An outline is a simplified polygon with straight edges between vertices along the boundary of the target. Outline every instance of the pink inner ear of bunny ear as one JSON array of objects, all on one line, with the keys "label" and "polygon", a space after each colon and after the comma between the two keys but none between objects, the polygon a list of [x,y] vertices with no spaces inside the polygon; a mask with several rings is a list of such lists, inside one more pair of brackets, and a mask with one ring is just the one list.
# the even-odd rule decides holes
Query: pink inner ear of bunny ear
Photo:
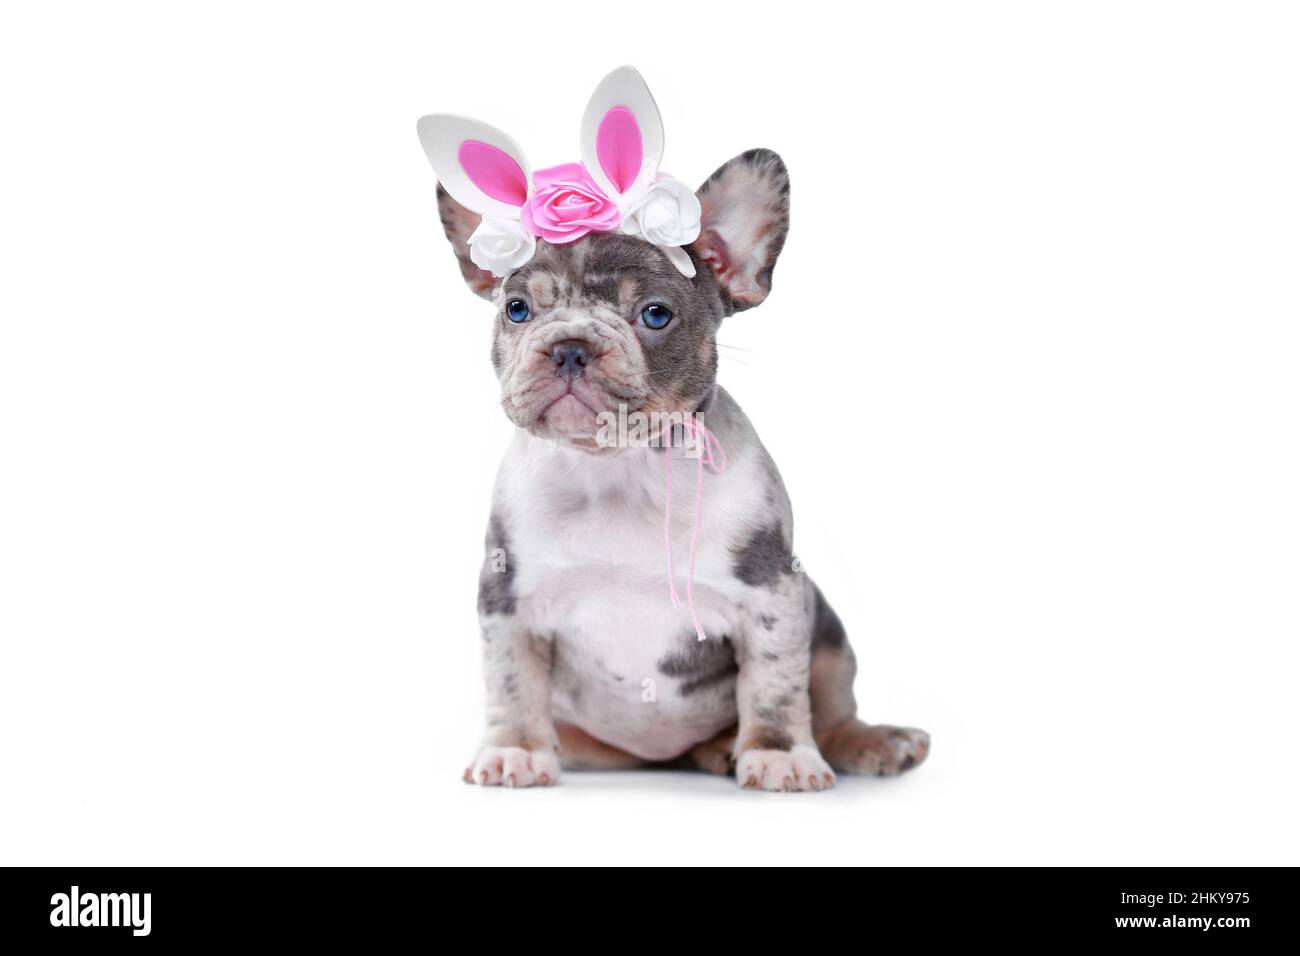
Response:
[{"label": "pink inner ear of bunny ear", "polygon": [[616,106],[608,111],[602,119],[597,132],[596,145],[597,156],[604,173],[620,193],[626,193],[635,182],[641,170],[643,161],[643,146],[640,128],[633,112],[624,106]]},{"label": "pink inner ear of bunny ear", "polygon": [[501,149],[478,140],[467,140],[460,145],[457,156],[461,166],[474,185],[492,199],[514,206],[523,206],[528,196],[528,186],[527,177],[517,162]]}]

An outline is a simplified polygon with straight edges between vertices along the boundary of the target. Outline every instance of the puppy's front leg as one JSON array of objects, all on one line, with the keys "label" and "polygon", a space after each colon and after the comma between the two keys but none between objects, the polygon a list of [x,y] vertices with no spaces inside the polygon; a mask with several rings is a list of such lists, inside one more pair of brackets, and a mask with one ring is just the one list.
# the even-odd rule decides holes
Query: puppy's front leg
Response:
[{"label": "puppy's front leg", "polygon": [[489,786],[523,787],[554,784],[558,779],[560,769],[557,754],[558,742],[551,714],[550,643],[529,634],[513,619],[494,619],[484,616],[482,629],[487,706],[487,729],[475,761],[465,772],[466,782]]},{"label": "puppy's front leg", "polygon": [[465,770],[464,781],[489,786],[522,787],[553,784],[559,779],[558,742],[551,714],[552,643],[530,633],[518,617],[514,586],[514,556],[509,553],[505,531],[499,519],[494,516],[488,530],[486,560],[480,580],[479,606],[485,683],[487,727],[484,740],[472,765]]},{"label": "puppy's front leg", "polygon": [[739,671],[737,689],[739,724],[735,753],[737,782],[744,788],[791,791],[828,789],[835,784],[834,772],[822,757],[813,738],[809,690],[811,637],[801,599],[792,592],[770,602],[738,649]]}]

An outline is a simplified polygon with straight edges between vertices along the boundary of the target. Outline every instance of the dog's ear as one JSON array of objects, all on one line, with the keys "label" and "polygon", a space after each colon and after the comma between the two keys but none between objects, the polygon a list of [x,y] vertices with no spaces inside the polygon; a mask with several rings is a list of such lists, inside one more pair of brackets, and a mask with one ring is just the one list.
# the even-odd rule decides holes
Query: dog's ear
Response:
[{"label": "dog's ear", "polygon": [[700,236],[691,248],[700,259],[711,267],[724,291],[730,298],[737,312],[760,304],[770,292],[773,268],[786,239],[789,219],[789,180],[785,165],[776,153],[766,149],[753,149],[739,155],[718,169],[696,192],[702,207],[702,228]]},{"label": "dog's ear", "polygon": [[491,273],[480,268],[470,260],[469,238],[480,223],[483,217],[458,203],[440,183],[437,188],[437,198],[439,214],[445,233],[452,246],[463,277],[471,290],[482,298],[490,299],[497,280]]}]

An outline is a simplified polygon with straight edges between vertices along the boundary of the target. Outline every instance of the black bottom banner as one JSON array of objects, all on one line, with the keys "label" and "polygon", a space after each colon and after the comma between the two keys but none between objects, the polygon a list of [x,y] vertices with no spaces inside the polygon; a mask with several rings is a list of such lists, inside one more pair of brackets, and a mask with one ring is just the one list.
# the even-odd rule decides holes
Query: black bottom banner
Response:
[{"label": "black bottom banner", "polygon": [[[804,943],[817,946],[819,922],[827,940],[844,936],[847,924],[875,927],[887,939],[899,933],[913,942],[954,940],[1160,944],[1229,950],[1287,943],[1297,935],[1293,869],[897,869],[828,874],[814,881],[782,869],[791,886],[783,889],[773,875],[733,874],[733,887],[703,873],[671,878],[603,875],[592,888],[575,872],[560,890],[553,878],[501,873],[465,884],[443,872],[419,869],[195,869],[5,869],[0,897],[0,940],[40,945],[71,943],[87,947],[270,942],[383,945],[420,941],[449,943],[478,931],[482,947],[508,946],[512,932],[533,936],[530,946],[552,945],[564,927],[638,934],[678,933],[684,925],[715,924],[735,946],[757,929],[770,926],[776,910],[807,913]],[[745,928],[747,901],[763,910],[754,927]],[[700,905],[710,898],[722,904],[707,917]],[[745,885],[761,879],[761,894]],[[566,914],[562,899],[579,908]],[[758,944],[769,943],[764,929]]]}]

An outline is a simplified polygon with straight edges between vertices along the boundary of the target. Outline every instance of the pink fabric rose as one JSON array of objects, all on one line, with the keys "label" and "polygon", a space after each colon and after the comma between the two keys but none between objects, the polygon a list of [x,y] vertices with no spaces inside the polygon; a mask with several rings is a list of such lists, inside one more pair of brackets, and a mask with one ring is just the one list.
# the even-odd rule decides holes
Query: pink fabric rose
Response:
[{"label": "pink fabric rose", "polygon": [[610,231],[619,225],[621,215],[615,203],[603,193],[580,163],[569,163],[533,172],[534,192],[521,210],[520,220],[525,229],[553,244],[570,243],[594,231]]}]

